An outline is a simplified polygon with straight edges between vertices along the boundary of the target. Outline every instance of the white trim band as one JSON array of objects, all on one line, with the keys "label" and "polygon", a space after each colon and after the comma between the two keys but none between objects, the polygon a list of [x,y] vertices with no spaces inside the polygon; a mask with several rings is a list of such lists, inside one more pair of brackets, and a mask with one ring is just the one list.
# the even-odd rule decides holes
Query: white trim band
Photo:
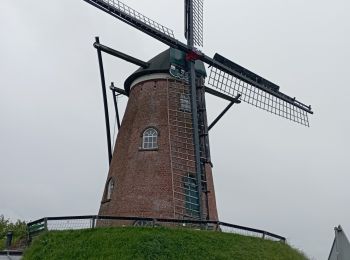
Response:
[{"label": "white trim band", "polygon": [[130,86],[130,90],[136,85],[144,81],[159,79],[168,79],[173,78],[167,73],[155,73],[153,74],[152,74],[141,76],[136,79],[132,82]]}]

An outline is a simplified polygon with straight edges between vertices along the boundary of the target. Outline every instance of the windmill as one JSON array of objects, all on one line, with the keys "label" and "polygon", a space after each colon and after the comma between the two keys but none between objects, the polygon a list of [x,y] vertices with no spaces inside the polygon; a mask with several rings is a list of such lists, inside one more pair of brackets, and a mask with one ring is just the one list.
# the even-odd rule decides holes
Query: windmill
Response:
[{"label": "windmill", "polygon": [[[176,39],[172,30],[152,20],[118,0],[83,0],[88,3],[131,26],[169,46],[170,49],[158,55],[148,63],[100,44],[98,37],[94,45],[98,52],[105,107],[110,168],[99,214],[139,215],[148,216],[205,219],[217,219],[217,214],[214,189],[211,173],[211,164],[208,132],[234,104],[244,102],[274,114],[305,126],[309,126],[308,114],[313,114],[311,107],[281,92],[279,86],[258,75],[217,53],[211,58],[196,48],[203,45],[203,0],[185,0],[185,32],[186,44]],[[125,83],[125,91],[112,85],[113,96],[117,114],[118,128],[121,127],[116,146],[113,157],[110,137],[105,83],[101,52],[107,53],[137,65],[141,68],[128,78]],[[133,136],[134,128],[140,128],[141,120],[144,124],[155,121],[145,113],[140,116],[140,104],[145,104],[145,110],[158,113],[160,108],[167,106],[163,116],[169,121],[162,121],[162,117],[157,118],[157,124],[165,126],[160,135],[157,126],[151,127],[142,132],[140,150],[157,150],[158,135],[163,136],[164,131],[169,133],[168,143],[161,143],[171,152],[155,155],[151,153],[135,155],[135,151],[130,152],[132,139],[137,143],[136,132]],[[207,122],[205,98],[206,92],[231,102],[209,126]],[[165,165],[171,169],[171,180],[164,173],[164,178],[157,184],[158,190],[154,184],[167,169],[147,177],[136,165],[143,160],[148,160],[159,167]],[[130,97],[125,116],[121,126],[115,96],[121,94]],[[171,158],[158,165],[153,156],[161,157],[165,154]],[[203,64],[208,64],[211,69],[207,83],[210,87],[205,86],[206,72]],[[144,172],[152,172],[150,165],[143,165]],[[111,196],[117,186],[119,196]],[[173,203],[170,197],[166,199],[167,194],[173,194]],[[124,166],[131,160],[135,160],[132,165]],[[145,178],[140,181],[135,172]],[[150,101],[153,95],[158,95],[156,100]],[[173,208],[174,215],[169,214],[169,208]],[[159,110],[153,110],[156,102]],[[151,84],[157,91],[152,93]],[[132,190],[135,185],[139,185],[138,189]],[[165,191],[172,185],[171,192]],[[144,118],[148,118],[148,122],[143,122]],[[131,193],[139,195],[130,197]],[[174,174],[179,169],[181,173]],[[138,119],[137,124],[132,120]],[[115,174],[117,180],[112,179]],[[166,93],[161,94],[165,88]],[[134,175],[130,180],[130,175]]]}]

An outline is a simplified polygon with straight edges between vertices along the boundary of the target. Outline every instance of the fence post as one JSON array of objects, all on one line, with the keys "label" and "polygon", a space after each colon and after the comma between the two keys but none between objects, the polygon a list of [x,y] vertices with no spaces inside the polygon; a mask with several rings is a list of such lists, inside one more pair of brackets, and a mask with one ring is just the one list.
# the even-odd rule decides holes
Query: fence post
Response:
[{"label": "fence post", "polygon": [[13,231],[8,231],[6,235],[6,244],[5,242],[6,246],[6,249],[9,250],[12,245],[13,235]]},{"label": "fence post", "polygon": [[220,221],[217,221],[216,224],[215,230],[217,231],[221,231],[219,230],[220,228]]},{"label": "fence post", "polygon": [[91,229],[94,229],[95,228],[95,224],[96,216],[93,216],[92,218]]},{"label": "fence post", "polygon": [[264,230],[262,237],[262,239],[265,239],[266,233]]},{"label": "fence post", "polygon": [[48,223],[47,218],[44,218],[44,230],[47,231],[48,231]]},{"label": "fence post", "polygon": [[28,246],[31,241],[31,235],[30,230],[30,226],[27,225],[27,245],[28,243]]}]

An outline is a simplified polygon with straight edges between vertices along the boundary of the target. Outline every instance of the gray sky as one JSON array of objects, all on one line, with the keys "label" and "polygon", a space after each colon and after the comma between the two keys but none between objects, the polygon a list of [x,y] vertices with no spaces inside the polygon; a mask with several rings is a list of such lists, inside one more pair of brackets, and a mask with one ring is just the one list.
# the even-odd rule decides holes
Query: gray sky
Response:
[{"label": "gray sky", "polygon": [[[345,231],[350,233],[350,180],[349,169],[350,123],[347,115],[350,93],[347,83],[349,74],[350,47],[350,2],[343,0],[326,1],[322,0],[253,0],[215,1],[205,0],[205,51],[209,56],[217,52],[280,85],[282,91],[312,105],[315,113],[311,118],[311,128],[303,127],[245,104],[234,106],[212,131],[210,136],[214,178],[220,219],[229,222],[264,229],[286,236],[291,244],[317,259],[327,259],[333,238],[333,227],[341,223]],[[27,1],[23,0],[2,0],[0,12],[0,177],[0,213],[15,219],[33,220],[45,216],[97,214],[108,168],[103,109],[96,52],[92,46],[95,36],[100,36],[102,43],[146,61],[167,47],[80,0]],[[124,0],[131,6],[174,30],[178,39],[183,40],[183,1],[158,0],[148,1]],[[115,81],[120,88],[126,77],[138,68],[119,60],[105,56],[106,82]],[[209,119],[213,119],[226,105],[220,99],[208,98]],[[119,100],[124,108],[127,100],[123,98]]]}]

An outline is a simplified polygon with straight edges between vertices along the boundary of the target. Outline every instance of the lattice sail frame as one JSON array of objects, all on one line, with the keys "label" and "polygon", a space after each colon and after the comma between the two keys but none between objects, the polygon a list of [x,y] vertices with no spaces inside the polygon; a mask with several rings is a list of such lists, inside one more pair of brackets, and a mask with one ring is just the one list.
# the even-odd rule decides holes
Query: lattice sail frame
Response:
[{"label": "lattice sail frame", "polygon": [[203,19],[204,15],[203,14],[204,0],[193,0],[193,31],[194,43],[195,45],[203,47]]},{"label": "lattice sail frame", "polygon": [[[122,13],[127,14],[125,15],[130,16],[139,21],[151,27],[156,30],[161,32],[170,37],[174,38],[174,34],[173,30],[169,29],[170,28],[164,26],[145,16],[139,12],[120,1],[118,0],[102,0],[102,2],[116,9]],[[96,2],[101,2],[101,0],[99,1]]]},{"label": "lattice sail frame", "polygon": [[240,79],[214,67],[212,67],[210,73],[208,81],[208,85],[209,85],[226,94],[235,98],[238,94],[242,94],[240,100],[264,110],[272,113],[300,124],[309,127],[308,113],[300,108],[279,98],[252,85]]}]

